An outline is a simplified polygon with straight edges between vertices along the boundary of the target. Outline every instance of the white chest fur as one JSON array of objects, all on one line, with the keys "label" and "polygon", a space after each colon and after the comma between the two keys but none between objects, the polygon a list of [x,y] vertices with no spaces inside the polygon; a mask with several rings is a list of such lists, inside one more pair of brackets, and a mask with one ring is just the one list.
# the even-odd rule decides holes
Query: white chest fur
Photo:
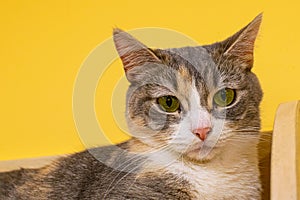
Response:
[{"label": "white chest fur", "polygon": [[[177,161],[168,166],[166,170],[179,178],[183,178],[189,182],[191,186],[191,190],[196,199],[206,199],[210,200],[229,199],[260,199],[260,193],[261,187],[259,179],[259,173],[257,160],[257,156],[254,154],[250,155],[237,152],[227,158],[221,155],[217,158],[207,163],[199,164],[189,163],[182,161]],[[234,154],[239,154],[240,157],[236,158]]]}]

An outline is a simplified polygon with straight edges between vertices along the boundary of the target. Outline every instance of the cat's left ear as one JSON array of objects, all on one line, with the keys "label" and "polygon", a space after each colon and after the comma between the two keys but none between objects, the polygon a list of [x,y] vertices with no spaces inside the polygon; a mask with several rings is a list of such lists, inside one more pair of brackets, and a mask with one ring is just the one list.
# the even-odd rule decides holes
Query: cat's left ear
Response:
[{"label": "cat's left ear", "polygon": [[161,63],[161,61],[150,48],[140,42],[128,33],[116,28],[113,32],[113,37],[116,49],[122,61],[127,78],[130,82],[134,81],[134,76],[135,75],[131,74],[132,69],[140,67],[146,64],[147,63]]},{"label": "cat's left ear", "polygon": [[212,45],[204,46],[212,55],[212,56],[217,63],[226,62],[230,62],[234,64],[247,70],[251,70],[253,63],[253,59],[254,45],[259,29],[262,19],[262,13],[255,18],[249,24],[229,38],[221,42],[216,43]]}]

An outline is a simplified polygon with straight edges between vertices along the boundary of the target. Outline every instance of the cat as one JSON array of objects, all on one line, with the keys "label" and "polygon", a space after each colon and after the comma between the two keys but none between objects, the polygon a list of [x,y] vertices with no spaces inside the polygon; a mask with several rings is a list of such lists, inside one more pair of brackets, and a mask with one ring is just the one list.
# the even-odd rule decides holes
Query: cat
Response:
[{"label": "cat", "polygon": [[113,36],[116,49],[122,61],[127,79],[130,83],[126,100],[126,116],[129,129],[133,137],[129,140],[118,145],[95,148],[61,158],[50,165],[37,169],[22,169],[4,173],[0,173],[0,199],[39,199],[180,199],[207,199],[211,200],[228,199],[261,199],[261,192],[262,188],[259,176],[257,144],[259,140],[260,122],[259,106],[263,95],[258,79],[252,71],[254,45],[262,19],[261,13],[245,27],[226,40],[209,45],[166,49],[152,49],[146,46],[129,34],[119,29],[114,29]]}]

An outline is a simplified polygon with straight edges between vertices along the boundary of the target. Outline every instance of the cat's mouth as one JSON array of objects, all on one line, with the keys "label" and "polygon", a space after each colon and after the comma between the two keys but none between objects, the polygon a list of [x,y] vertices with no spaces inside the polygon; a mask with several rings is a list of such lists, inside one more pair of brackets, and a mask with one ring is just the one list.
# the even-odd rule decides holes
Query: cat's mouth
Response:
[{"label": "cat's mouth", "polygon": [[201,147],[197,148],[196,148],[190,151],[191,152],[200,153],[201,149]]},{"label": "cat's mouth", "polygon": [[217,146],[212,147],[204,144],[205,143],[198,143],[189,148],[185,151],[184,156],[188,158],[193,160],[200,161],[207,160],[212,158],[214,154],[213,152],[215,152],[217,148]]},{"label": "cat's mouth", "polygon": [[197,144],[193,146],[193,147],[186,150],[187,153],[196,152],[198,152],[199,153],[203,145],[201,144]]}]

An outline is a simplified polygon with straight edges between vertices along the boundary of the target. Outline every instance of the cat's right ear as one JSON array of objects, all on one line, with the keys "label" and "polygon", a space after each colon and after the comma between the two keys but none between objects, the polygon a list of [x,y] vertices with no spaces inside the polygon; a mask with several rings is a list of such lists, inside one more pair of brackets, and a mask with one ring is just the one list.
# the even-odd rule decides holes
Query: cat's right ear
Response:
[{"label": "cat's right ear", "polygon": [[133,68],[138,67],[144,66],[147,63],[161,63],[161,60],[156,56],[152,50],[129,34],[117,28],[116,27],[113,31],[113,37],[115,46],[118,53],[122,61],[124,68],[128,81],[132,82],[134,77],[130,76],[130,72]]},{"label": "cat's right ear", "polygon": [[262,13],[256,17],[246,26],[232,36],[221,42],[218,42],[214,44],[204,46],[211,54],[216,63],[229,62],[234,65],[243,69],[247,70],[251,70],[253,63],[254,46],[255,42],[259,29],[262,19]]}]

